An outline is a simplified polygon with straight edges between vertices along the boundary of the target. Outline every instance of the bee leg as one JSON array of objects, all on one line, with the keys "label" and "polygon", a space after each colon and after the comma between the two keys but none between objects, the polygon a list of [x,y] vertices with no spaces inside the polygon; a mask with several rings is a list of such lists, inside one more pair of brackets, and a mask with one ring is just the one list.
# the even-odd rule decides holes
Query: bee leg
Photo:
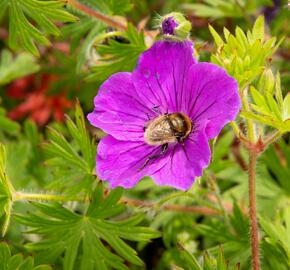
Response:
[{"label": "bee leg", "polygon": [[161,149],[160,153],[156,154],[153,155],[148,157],[144,163],[138,170],[139,171],[140,171],[146,167],[150,161],[158,158],[164,154],[168,148],[168,143],[165,144],[164,143],[161,147]]}]

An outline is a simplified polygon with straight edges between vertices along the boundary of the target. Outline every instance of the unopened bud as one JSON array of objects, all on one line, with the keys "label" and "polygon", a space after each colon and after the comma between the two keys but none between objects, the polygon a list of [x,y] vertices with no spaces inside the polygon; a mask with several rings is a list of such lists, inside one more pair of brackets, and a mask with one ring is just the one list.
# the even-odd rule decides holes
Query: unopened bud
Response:
[{"label": "unopened bud", "polygon": [[182,41],[188,38],[191,28],[191,23],[187,20],[185,18],[181,13],[173,12],[162,17],[160,26],[161,28],[163,38],[171,40],[177,40]]}]

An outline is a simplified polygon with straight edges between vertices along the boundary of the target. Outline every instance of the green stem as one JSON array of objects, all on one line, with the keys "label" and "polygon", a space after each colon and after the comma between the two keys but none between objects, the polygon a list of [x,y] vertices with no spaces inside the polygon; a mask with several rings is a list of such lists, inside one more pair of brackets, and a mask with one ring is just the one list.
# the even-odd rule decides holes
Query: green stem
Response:
[{"label": "green stem", "polygon": [[264,144],[264,148],[265,148],[276,141],[282,136],[283,132],[279,131],[281,130],[277,130],[273,132],[273,133],[266,137],[266,138],[263,143]]},{"label": "green stem", "polygon": [[114,28],[122,30],[126,30],[127,28],[128,27],[124,24],[109,16],[103,14],[80,3],[76,0],[64,0],[65,2],[74,8],[88,15],[97,19]]},{"label": "green stem", "polygon": [[[253,121],[249,119],[247,121],[248,134],[248,138],[250,142],[255,143],[255,126]],[[246,87],[242,93],[241,100],[242,98],[242,104],[244,108],[245,111],[250,111],[250,109],[247,97],[247,89]]]},{"label": "green stem", "polygon": [[74,201],[85,201],[85,199],[83,198],[74,198],[67,196],[55,194],[47,194],[29,193],[15,192],[13,195],[13,201],[20,201],[24,200],[31,201],[59,201],[63,202]]}]

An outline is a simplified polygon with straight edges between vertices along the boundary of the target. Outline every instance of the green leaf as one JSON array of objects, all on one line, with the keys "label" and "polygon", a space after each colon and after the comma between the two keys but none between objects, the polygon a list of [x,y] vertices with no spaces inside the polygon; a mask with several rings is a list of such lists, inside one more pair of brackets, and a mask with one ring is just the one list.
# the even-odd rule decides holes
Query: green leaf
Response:
[{"label": "green leaf", "polygon": [[6,84],[16,79],[36,72],[39,70],[39,66],[36,62],[36,59],[31,55],[27,53],[22,53],[18,55],[13,59],[12,54],[7,50],[3,50],[1,54],[0,65],[0,85]]},{"label": "green leaf", "polygon": [[189,269],[196,270],[203,270],[203,269],[199,263],[198,262],[196,258],[185,249],[184,248],[181,252],[181,254],[183,257],[183,258],[188,266]]},{"label": "green leaf", "polygon": [[[264,20],[261,15],[256,21],[252,30],[252,31],[247,30],[247,35],[237,26],[235,30],[235,36],[229,32],[225,27],[224,32],[225,42],[221,45],[221,40],[217,38],[217,34],[214,30],[210,28],[210,32],[214,37],[217,48],[216,53],[211,55],[211,61],[225,68],[229,74],[235,78],[238,82],[240,89],[244,89],[248,85],[258,78],[258,77],[265,69],[265,65],[267,64],[267,60],[277,49],[281,41],[275,44],[277,38],[271,38],[267,40],[264,39]],[[263,91],[272,93],[273,89],[273,82],[274,82],[272,74],[267,74],[267,70],[261,82],[263,82]]]},{"label": "green leaf", "polygon": [[275,247],[276,245],[280,245],[284,250],[287,256],[289,265],[290,265],[290,240],[289,236],[290,230],[290,208],[288,207],[287,206],[281,214],[281,216],[277,215],[274,220],[267,220],[262,217],[259,217],[260,224],[267,235],[266,237],[266,241]]},{"label": "green leaf", "polygon": [[[20,45],[29,52],[36,56],[39,56],[39,52],[34,42],[44,45],[49,45],[50,43],[45,34],[51,34],[55,36],[60,35],[60,31],[51,20],[65,22],[75,21],[77,18],[70,14],[63,9],[64,2],[60,1],[24,0],[26,1],[18,0],[0,0],[0,6],[4,10],[8,9],[9,15],[9,45],[13,50],[18,49]],[[31,18],[33,22],[36,22],[39,28],[33,25],[28,18]]]},{"label": "green leaf", "polygon": [[215,43],[218,46],[216,47],[221,47],[224,43],[224,42],[217,32],[215,30],[210,24],[209,27],[210,32],[214,39]]},{"label": "green leaf", "polygon": [[[218,0],[214,1],[210,0],[204,0],[205,3],[201,4],[183,4],[182,7],[184,10],[188,12],[192,12],[196,15],[202,17],[222,18],[223,17],[242,17],[243,15],[242,9],[239,4],[238,6],[235,1],[231,0],[227,1],[223,0]],[[242,6],[245,3],[241,3]]]},{"label": "green leaf", "polygon": [[103,81],[113,74],[119,71],[130,71],[136,66],[137,60],[139,56],[146,48],[144,40],[144,33],[138,33],[134,26],[129,24],[128,29],[124,36],[129,42],[124,43],[114,40],[109,40],[108,45],[97,45],[97,52],[103,57],[100,59],[98,59],[98,64],[92,67],[90,76],[89,74],[86,80],[93,81],[97,80],[99,81]]},{"label": "green leaf", "polygon": [[13,186],[12,186],[7,177],[6,170],[6,150],[3,144],[0,143],[0,216],[4,215],[3,220],[3,221],[1,225],[1,234],[3,237],[6,233],[10,222],[11,213],[12,209],[12,193],[14,190]]},{"label": "green leaf", "polygon": [[277,120],[277,118],[275,117],[263,114],[259,115],[252,112],[242,111],[241,112],[241,116],[247,119],[251,119],[261,123],[278,129],[282,132],[289,132],[290,130],[290,120],[286,119],[285,121]]},{"label": "green leaf", "polygon": [[22,255],[18,254],[13,256],[11,256],[11,252],[9,247],[6,243],[2,242],[1,244],[0,242],[0,270],[48,270],[52,270],[51,266],[45,265],[39,265],[35,267],[34,266],[34,259],[31,257],[27,257],[25,260]]},{"label": "green leaf", "polygon": [[75,121],[68,117],[67,116],[66,125],[68,134],[67,138],[58,130],[50,128],[48,133],[49,141],[43,145],[45,153],[46,153],[48,158],[46,163],[55,175],[55,180],[50,183],[49,187],[55,189],[65,192],[68,196],[79,194],[82,192],[88,193],[92,192],[92,186],[95,180],[94,170],[95,166],[95,147],[94,143],[91,139],[86,128],[85,119],[83,113],[79,104],[77,103],[75,111]]},{"label": "green leaf", "polygon": [[282,115],[284,116],[282,116],[283,120],[287,121],[288,120],[289,122],[290,116],[290,94],[288,93],[284,99],[283,104],[283,111]]},{"label": "green leaf", "polygon": [[2,242],[1,244],[0,242],[0,270],[6,270],[8,267],[9,260],[11,255],[10,250],[7,244]]},{"label": "green leaf", "polygon": [[[81,269],[85,270],[94,269],[108,269],[110,268],[128,270],[125,264],[125,261],[138,265],[144,264],[138,257],[135,250],[128,245],[124,240],[137,241],[147,241],[152,238],[159,237],[159,233],[152,229],[137,225],[143,220],[139,217],[126,220],[112,220],[108,213],[113,209],[118,208],[118,201],[121,195],[122,189],[113,190],[106,198],[103,194],[103,189],[99,185],[92,196],[91,201],[87,211],[82,214],[76,214],[69,209],[65,208],[58,204],[48,204],[32,203],[37,211],[23,215],[16,215],[16,220],[22,224],[29,227],[29,232],[38,234],[43,237],[43,241],[28,244],[27,248],[39,252],[38,259],[42,262],[46,262],[47,258],[47,253],[51,254],[54,252],[53,258],[56,258],[64,252],[63,270]],[[114,216],[117,213],[113,211]]]},{"label": "green leaf", "polygon": [[264,16],[259,16],[256,20],[254,25],[253,28],[252,33],[253,39],[260,39],[262,42],[264,38]]},{"label": "green leaf", "polygon": [[12,135],[16,135],[19,133],[20,129],[20,125],[16,122],[12,120],[5,116],[6,113],[4,109],[0,107],[0,132],[4,132],[9,134]]}]

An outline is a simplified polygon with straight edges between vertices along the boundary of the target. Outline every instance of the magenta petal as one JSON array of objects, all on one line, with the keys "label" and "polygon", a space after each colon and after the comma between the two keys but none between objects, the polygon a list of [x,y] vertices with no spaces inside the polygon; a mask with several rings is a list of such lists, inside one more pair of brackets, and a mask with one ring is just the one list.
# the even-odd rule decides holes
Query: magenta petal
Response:
[{"label": "magenta petal", "polygon": [[109,135],[102,139],[98,146],[97,163],[96,169],[99,177],[103,180],[107,180],[110,184],[112,188],[119,186],[126,188],[132,188],[140,179],[146,175],[150,175],[163,166],[166,161],[165,159],[157,159],[153,162],[149,163],[145,168],[141,169],[146,159],[150,156],[159,152],[159,147],[149,146],[143,142],[131,141],[120,141]]},{"label": "magenta petal", "polygon": [[216,65],[208,63],[199,63],[190,67],[189,76],[189,80],[187,84],[187,88],[190,89],[186,105],[184,110],[191,118],[194,124],[198,125],[207,121],[206,132],[209,139],[211,139],[218,135],[221,129],[230,121],[234,120],[238,113],[240,108],[240,99],[238,91],[238,86],[236,80],[229,76],[224,69],[221,68]]},{"label": "magenta petal", "polygon": [[91,124],[102,129],[116,138],[126,140],[143,140],[144,131],[143,130],[144,124],[148,119],[148,114],[153,111],[149,109],[139,100],[131,78],[132,77],[131,73],[121,72],[123,73],[118,73],[112,76],[106,81],[101,86],[97,96],[95,97],[94,102],[95,108],[93,112],[88,115],[88,119]]},{"label": "magenta petal", "polygon": [[162,185],[166,185],[174,187],[183,190],[189,189],[194,181],[195,177],[202,175],[202,170],[207,167],[210,161],[211,155],[210,149],[204,129],[191,134],[190,136],[185,142],[184,146],[180,144],[173,145],[170,154],[167,155],[167,161],[164,166],[153,174],[152,177],[157,184]]},{"label": "magenta petal", "polygon": [[152,47],[141,55],[138,65],[132,76],[135,87],[138,91],[139,99],[150,108],[158,107],[161,114],[162,113],[179,111],[181,101],[187,90],[185,87],[190,67],[196,63],[196,61],[193,56],[193,52],[192,43],[188,41],[180,42],[172,42],[160,41],[155,43]]}]

